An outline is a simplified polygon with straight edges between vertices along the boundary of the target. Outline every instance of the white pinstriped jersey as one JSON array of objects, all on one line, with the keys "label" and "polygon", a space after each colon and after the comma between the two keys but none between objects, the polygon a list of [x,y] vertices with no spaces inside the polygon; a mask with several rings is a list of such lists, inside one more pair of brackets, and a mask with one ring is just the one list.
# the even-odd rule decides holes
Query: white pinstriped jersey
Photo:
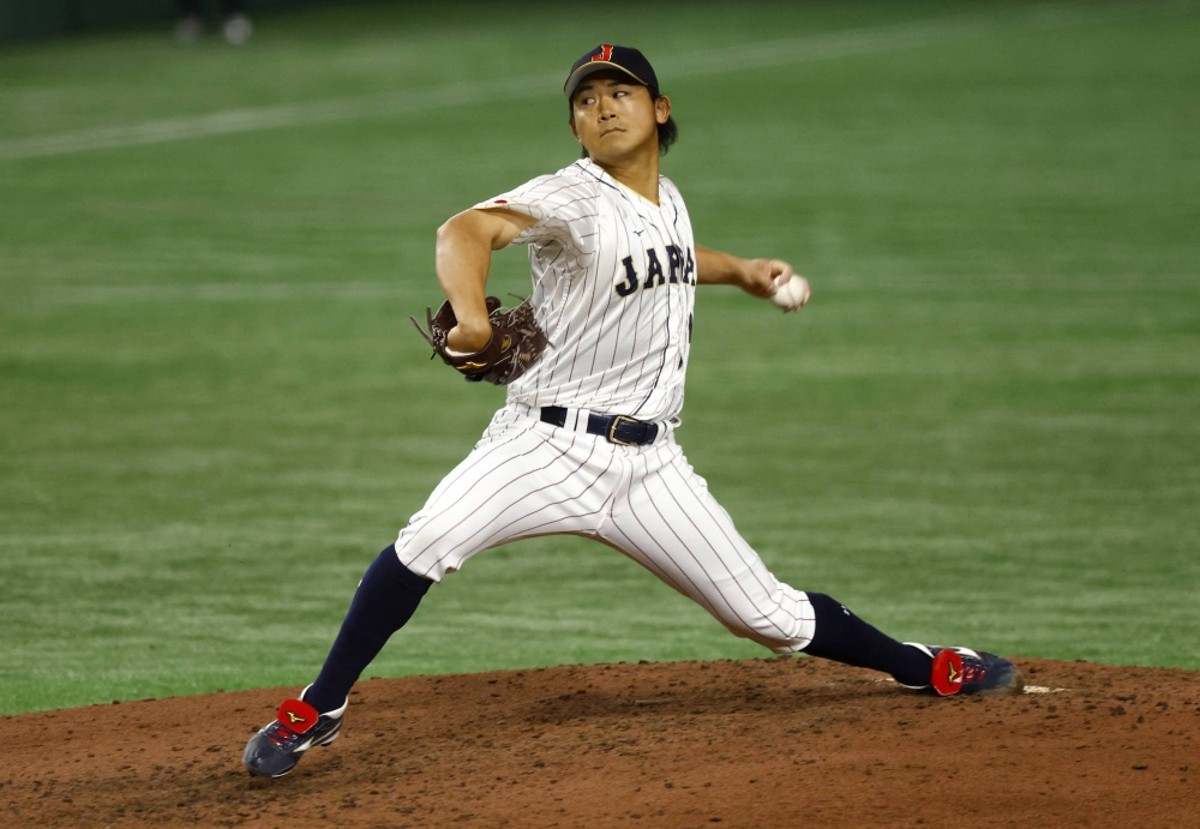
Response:
[{"label": "white pinstriped jersey", "polygon": [[509,400],[535,407],[551,405],[633,416],[645,420],[676,420],[682,408],[694,299],[696,269],[693,233],[686,207],[675,185],[660,176],[658,206],[619,183],[590,159],[582,159],[552,175],[541,176],[475,207],[484,209],[500,207],[535,218],[535,223],[521,232],[513,243],[528,245],[533,283],[531,301],[552,345],[528,372],[508,387]]},{"label": "white pinstriped jersey", "polygon": [[[536,535],[569,534],[594,538],[621,551],[712,614],[734,632],[782,654],[802,650],[813,636],[814,612],[807,595],[775,578],[689,464],[673,435],[683,401],[696,282],[695,248],[689,217],[677,189],[664,177],[659,178],[659,206],[619,184],[591,160],[583,160],[475,206],[514,210],[537,220],[513,240],[529,246],[533,285],[532,302],[553,346],[508,391],[508,398],[469,455],[445,477],[399,535],[394,548],[403,566],[421,577],[439,581],[484,550]],[[662,424],[648,444],[624,444],[589,430],[590,414],[623,415]],[[551,405],[574,413],[559,425],[544,421],[540,409]]]}]

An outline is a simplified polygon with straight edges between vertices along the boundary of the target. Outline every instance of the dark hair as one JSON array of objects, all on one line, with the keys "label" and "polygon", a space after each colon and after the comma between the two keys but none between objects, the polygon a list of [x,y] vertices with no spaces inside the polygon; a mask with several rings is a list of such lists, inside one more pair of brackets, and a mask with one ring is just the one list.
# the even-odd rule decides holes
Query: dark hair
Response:
[{"label": "dark hair", "polygon": [[[665,155],[669,149],[678,139],[678,127],[672,116],[668,116],[667,122],[657,126],[657,133],[660,155]],[[571,120],[573,118],[573,103],[568,100],[568,106]],[[581,154],[581,158],[587,158],[588,154],[585,147]]]},{"label": "dark hair", "polygon": [[668,116],[667,121],[663,124],[658,126],[658,139],[660,155],[665,155],[669,149],[678,139],[678,127],[672,116]]}]

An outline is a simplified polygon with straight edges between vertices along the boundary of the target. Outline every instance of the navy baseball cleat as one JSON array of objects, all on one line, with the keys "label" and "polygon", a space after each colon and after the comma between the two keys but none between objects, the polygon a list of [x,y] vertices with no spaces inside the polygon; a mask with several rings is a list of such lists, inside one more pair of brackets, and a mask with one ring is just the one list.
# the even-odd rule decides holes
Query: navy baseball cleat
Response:
[{"label": "navy baseball cleat", "polygon": [[930,684],[924,687],[942,696],[981,694],[996,696],[1021,694],[1024,688],[1022,673],[1013,663],[996,655],[963,647],[941,647],[929,646],[918,643],[905,643],[929,655],[933,659]]},{"label": "navy baseball cleat", "polygon": [[322,714],[311,705],[303,701],[303,691],[298,699],[290,699],[283,702],[277,712],[277,719],[265,726],[248,741],[243,754],[243,763],[252,775],[273,778],[279,778],[289,773],[295,767],[303,753],[315,745],[329,746],[339,735],[348,701],[336,710]]}]

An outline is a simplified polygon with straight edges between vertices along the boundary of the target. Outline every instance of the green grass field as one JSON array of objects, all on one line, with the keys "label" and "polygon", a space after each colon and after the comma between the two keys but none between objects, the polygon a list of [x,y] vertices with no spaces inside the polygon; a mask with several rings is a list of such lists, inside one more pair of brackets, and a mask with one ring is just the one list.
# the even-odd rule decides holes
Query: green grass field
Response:
[{"label": "green grass field", "polygon": [[[236,50],[214,40],[183,49],[155,30],[9,46],[0,62],[0,713],[305,682],[315,674],[361,572],[475,440],[503,393],[463,383],[435,362],[406,319],[441,299],[432,273],[434,229],[453,212],[575,158],[559,88],[571,61],[602,39],[639,45],[655,63],[682,130],[663,167],[688,197],[699,241],[741,254],[785,256],[813,280],[814,302],[799,316],[718,287],[701,295],[682,445],[773,570],[795,586],[831,593],[894,635],[1028,656],[1200,669],[1200,60],[1200,5],[1194,2],[880,3],[604,4],[582,12],[568,4],[382,4],[263,17],[251,44]],[[577,539],[541,540],[489,552],[437,589],[370,669],[368,676],[467,671],[563,663],[765,656],[617,554]],[[499,294],[526,291],[524,251],[500,255],[491,286]]]}]

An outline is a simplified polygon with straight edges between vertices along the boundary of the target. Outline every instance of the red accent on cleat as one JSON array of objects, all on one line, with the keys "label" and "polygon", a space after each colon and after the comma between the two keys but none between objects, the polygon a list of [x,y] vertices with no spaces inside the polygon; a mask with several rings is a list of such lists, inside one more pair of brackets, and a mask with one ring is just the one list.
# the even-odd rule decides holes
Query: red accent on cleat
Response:
[{"label": "red accent on cleat", "polygon": [[319,712],[311,705],[299,699],[290,699],[283,702],[280,706],[277,713],[277,721],[295,734],[303,734],[310,730],[317,722],[320,716]]},{"label": "red accent on cleat", "polygon": [[962,656],[951,648],[944,648],[938,652],[933,661],[931,679],[931,684],[938,694],[942,696],[948,696],[957,694],[963,689],[964,667]]}]

